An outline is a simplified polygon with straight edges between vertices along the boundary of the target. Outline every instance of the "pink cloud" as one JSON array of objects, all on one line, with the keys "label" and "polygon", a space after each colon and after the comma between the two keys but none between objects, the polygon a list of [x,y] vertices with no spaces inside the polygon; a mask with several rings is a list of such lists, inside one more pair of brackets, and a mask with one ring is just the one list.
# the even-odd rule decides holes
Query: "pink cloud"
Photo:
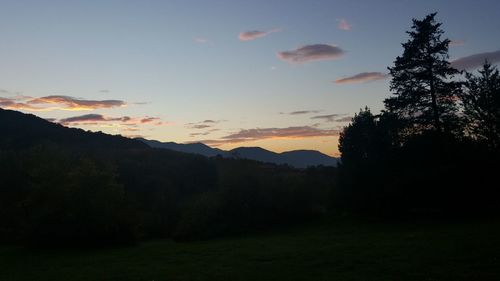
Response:
[{"label": "pink cloud", "polygon": [[269,34],[281,31],[281,29],[271,29],[273,30],[266,31],[262,31],[256,30],[241,32],[239,35],[239,39],[242,41],[248,41],[263,37],[269,35]]},{"label": "pink cloud", "polygon": [[192,39],[197,43],[202,44],[207,44],[212,46],[215,44],[212,41],[206,38],[202,37],[196,37]]},{"label": "pink cloud", "polygon": [[340,84],[346,84],[361,83],[385,79],[389,77],[389,76],[390,75],[379,72],[364,72],[351,76],[335,80],[335,83]]},{"label": "pink cloud", "polygon": [[465,41],[463,40],[451,40],[449,44],[450,47],[459,46],[461,46],[465,44]]},{"label": "pink cloud", "polygon": [[123,126],[132,127],[136,127],[144,124],[148,124],[156,126],[165,125],[169,125],[172,123],[162,121],[160,118],[154,117],[141,117],[143,118],[126,116],[118,117],[112,117],[106,116],[99,114],[86,114],[84,115],[76,116],[65,118],[58,120],[58,123],[65,125],[76,125],[74,126],[83,125],[93,125],[105,123],[113,124]]},{"label": "pink cloud", "polygon": [[1,106],[7,109],[34,111],[48,111],[57,110],[80,111],[99,109],[104,109],[127,106],[127,103],[121,100],[89,100],[77,98],[69,96],[57,95],[46,96],[38,98],[18,95],[19,96],[8,98],[4,97],[0,97],[0,106]]},{"label": "pink cloud", "polygon": [[474,69],[483,65],[486,60],[493,64],[500,62],[500,50],[496,50],[498,51],[480,53],[471,55],[456,59],[451,62],[451,66],[459,70],[465,70]]},{"label": "pink cloud", "polygon": [[32,99],[26,102],[31,105],[58,105],[58,109],[67,110],[90,110],[97,109],[119,107],[127,105],[124,101],[118,100],[89,100],[81,99],[73,97],[60,95],[53,95],[37,98]]},{"label": "pink cloud", "polygon": [[340,30],[349,31],[350,31],[352,27],[351,26],[345,19],[340,19],[338,20],[339,24],[338,22],[338,27]]},{"label": "pink cloud", "polygon": [[258,140],[279,138],[284,139],[297,139],[318,137],[331,136],[338,136],[340,130],[322,129],[310,126],[294,126],[296,127],[276,128],[266,128],[244,129],[232,134],[227,135],[217,140],[202,140],[203,143],[210,145],[218,146],[223,144],[234,143],[238,143]]},{"label": "pink cloud", "polygon": [[332,60],[337,59],[341,57],[345,54],[345,51],[338,47],[333,45],[323,44],[314,44],[310,45],[306,45],[294,50],[286,51],[279,52],[277,55],[280,60],[286,61],[290,63],[304,63],[312,61],[328,60]]}]

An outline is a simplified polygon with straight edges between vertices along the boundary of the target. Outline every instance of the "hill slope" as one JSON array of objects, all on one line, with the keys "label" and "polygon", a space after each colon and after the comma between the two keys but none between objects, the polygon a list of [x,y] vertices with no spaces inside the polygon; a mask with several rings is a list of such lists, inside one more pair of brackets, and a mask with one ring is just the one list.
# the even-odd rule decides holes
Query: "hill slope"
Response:
[{"label": "hill slope", "polygon": [[68,128],[58,124],[50,122],[44,119],[31,114],[26,114],[16,111],[0,109],[0,131],[3,135],[0,139],[0,147],[7,149],[20,149],[29,147],[35,145],[49,142],[55,144],[94,150],[99,149],[145,149],[149,147],[142,142],[116,135],[110,135],[99,132],[96,133],[74,128]]},{"label": "hill slope", "polygon": [[228,156],[227,152],[216,148],[212,148],[202,143],[179,144],[174,142],[162,142],[154,140],[150,140],[140,138],[136,139],[143,142],[151,147],[156,148],[168,149],[187,153],[198,154],[209,157],[211,157],[219,155],[224,156]]},{"label": "hill slope", "polygon": [[248,159],[268,163],[279,164],[277,165],[286,164],[296,168],[306,168],[309,166],[316,166],[320,165],[327,166],[337,166],[338,162],[338,159],[324,154],[318,151],[310,150],[300,150],[277,153],[258,147],[241,147],[226,151],[217,148],[213,148],[201,143],[180,144],[173,142],[162,142],[154,140],[138,139],[145,143],[151,147],[167,149],[189,153],[203,155],[207,157],[220,156],[230,158]]}]

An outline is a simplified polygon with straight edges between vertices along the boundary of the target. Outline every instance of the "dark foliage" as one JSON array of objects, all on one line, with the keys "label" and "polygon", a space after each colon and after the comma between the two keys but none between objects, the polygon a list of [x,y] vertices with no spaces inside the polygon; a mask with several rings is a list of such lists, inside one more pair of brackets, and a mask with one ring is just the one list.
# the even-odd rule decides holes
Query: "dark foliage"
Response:
[{"label": "dark foliage", "polygon": [[466,80],[464,84],[464,90],[461,92],[460,97],[463,105],[466,128],[466,133],[478,141],[484,142],[488,146],[493,149],[500,149],[500,74],[497,68],[486,62],[485,63],[477,76],[471,73],[466,73]]},{"label": "dark foliage", "polygon": [[424,131],[431,129],[439,131],[454,131],[458,125],[456,115],[456,97],[460,84],[449,79],[460,72],[450,66],[448,59],[448,47],[450,40],[441,38],[443,31],[440,23],[435,23],[435,13],[427,16],[422,20],[413,20],[412,31],[407,32],[411,38],[406,42],[402,44],[404,51],[402,55],[397,57],[393,67],[389,68],[392,78],[390,87],[394,96],[385,100],[386,111],[397,114],[399,118],[405,120],[411,133]]},{"label": "dark foliage", "polygon": [[334,206],[340,209],[363,213],[407,217],[411,215],[468,215],[481,214],[494,215],[500,213],[498,202],[500,191],[494,187],[497,182],[496,171],[500,155],[498,144],[500,139],[499,123],[500,109],[500,78],[497,70],[486,63],[478,76],[466,73],[466,81],[449,80],[458,72],[448,65],[448,39],[441,40],[441,24],[434,21],[435,13],[422,20],[414,20],[413,31],[409,32],[411,39],[403,45],[405,53],[396,59],[394,67],[390,68],[393,79],[390,86],[395,95],[385,101],[385,110],[378,116],[373,115],[368,108],[355,115],[350,125],[344,128],[339,141],[339,149],[342,154],[339,183],[334,189]]},{"label": "dark foliage", "polygon": [[66,128],[31,115],[0,109],[0,241],[19,242],[41,247],[64,246],[91,246],[132,244],[137,238],[174,237],[179,240],[188,240],[212,237],[294,223],[324,212],[328,202],[328,191],[333,181],[331,175],[334,168],[319,167],[303,170],[246,160],[211,158],[162,149],[153,149],[137,141],[121,137]]}]

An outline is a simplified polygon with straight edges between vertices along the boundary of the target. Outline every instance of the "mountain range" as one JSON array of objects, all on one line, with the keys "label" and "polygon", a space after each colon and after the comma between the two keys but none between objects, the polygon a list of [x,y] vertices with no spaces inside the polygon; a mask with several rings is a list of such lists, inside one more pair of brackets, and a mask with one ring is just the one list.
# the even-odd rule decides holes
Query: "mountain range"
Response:
[{"label": "mountain range", "polygon": [[7,148],[21,148],[43,143],[51,143],[78,148],[78,150],[101,150],[105,151],[114,150],[142,149],[149,148],[163,149],[174,152],[180,152],[209,157],[220,156],[224,158],[241,159],[247,159],[280,165],[285,164],[297,168],[306,168],[310,166],[337,166],[338,159],[313,150],[299,150],[277,153],[258,147],[240,147],[227,151],[211,147],[202,143],[181,144],[173,142],[162,142],[154,140],[138,139],[133,139],[105,134],[100,132],[95,133],[74,128],[69,128],[48,121],[30,114],[24,114],[20,112],[0,109],[0,126],[2,133],[0,140],[0,147]]},{"label": "mountain range", "polygon": [[278,153],[274,152],[258,147],[240,147],[227,151],[211,147],[202,143],[195,143],[181,144],[173,142],[162,142],[154,140],[149,140],[140,138],[139,140],[154,148],[160,148],[189,153],[197,154],[209,157],[220,156],[226,158],[235,158],[248,159],[267,163],[282,164],[286,164],[296,168],[306,168],[310,166],[317,166],[321,165],[326,166],[337,166],[338,162],[337,158],[329,156],[318,151],[312,150],[297,150]]}]

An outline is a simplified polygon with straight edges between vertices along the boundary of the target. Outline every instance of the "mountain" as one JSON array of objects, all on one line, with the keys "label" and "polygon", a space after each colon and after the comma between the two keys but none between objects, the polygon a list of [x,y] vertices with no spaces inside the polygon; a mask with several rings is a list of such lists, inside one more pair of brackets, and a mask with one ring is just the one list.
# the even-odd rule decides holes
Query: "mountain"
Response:
[{"label": "mountain", "polygon": [[235,158],[241,158],[254,160],[262,162],[266,162],[278,164],[287,164],[293,167],[300,168],[306,168],[310,166],[316,166],[320,165],[327,166],[337,166],[338,162],[338,159],[324,154],[318,151],[310,150],[298,150],[279,153],[272,152],[259,147],[239,147],[228,152]]},{"label": "mountain", "polygon": [[137,139],[131,139],[116,135],[110,135],[99,132],[91,132],[75,128],[68,128],[30,114],[26,114],[16,111],[0,109],[0,129],[2,133],[0,140],[0,147],[19,149],[43,143],[52,143],[72,147],[79,150],[103,151],[157,148],[211,157],[219,155],[225,158],[234,158],[249,159],[267,163],[286,164],[298,168],[321,165],[328,166],[337,166],[337,159],[313,150],[301,150],[277,153],[258,147],[241,147],[228,151],[210,147],[202,143],[180,144],[173,142],[160,142],[155,140]]},{"label": "mountain", "polygon": [[162,142],[154,140],[149,140],[141,138],[136,138],[153,148],[157,148],[168,149],[187,153],[198,154],[208,157],[211,157],[219,155],[224,156],[229,156],[227,152],[216,148],[212,148],[202,143],[179,144],[174,142]]},{"label": "mountain", "polygon": [[328,166],[337,166],[338,162],[338,158],[331,157],[318,151],[312,150],[297,150],[293,151],[284,152],[279,154],[282,158],[284,158],[289,165],[296,167],[304,168],[310,166],[315,166],[319,165]]},{"label": "mountain", "polygon": [[226,151],[217,148],[213,148],[201,143],[180,144],[173,142],[161,142],[154,140],[138,139],[150,146],[150,147],[167,149],[184,152],[203,155],[207,157],[211,157],[219,155],[226,158],[235,158],[248,159],[262,162],[278,164],[287,164],[293,167],[300,168],[305,168],[309,166],[316,166],[320,165],[327,166],[336,166],[338,162],[338,159],[324,154],[318,151],[310,150],[300,150],[277,153],[258,147],[241,147]]},{"label": "mountain", "polygon": [[44,119],[31,114],[26,114],[16,111],[0,109],[0,130],[1,134],[0,141],[0,148],[7,149],[21,149],[31,147],[37,145],[50,143],[79,149],[80,150],[107,150],[111,149],[115,150],[124,149],[151,149],[146,145],[139,141],[117,135],[110,135],[99,132],[91,132],[75,128],[68,128],[56,123],[50,122]]}]

